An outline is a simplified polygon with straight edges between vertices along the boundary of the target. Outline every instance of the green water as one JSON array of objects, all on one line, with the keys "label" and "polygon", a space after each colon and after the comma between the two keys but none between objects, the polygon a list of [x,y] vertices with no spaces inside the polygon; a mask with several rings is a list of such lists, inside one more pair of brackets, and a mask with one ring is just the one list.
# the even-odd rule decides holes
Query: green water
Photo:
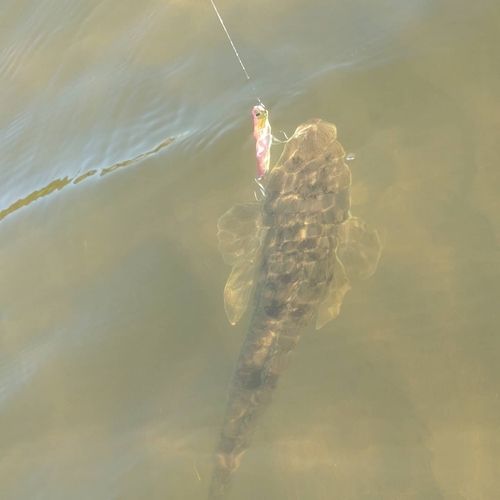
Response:
[{"label": "green water", "polygon": [[273,130],[291,134],[300,123],[315,117],[337,124],[340,143],[357,158],[351,163],[353,212],[378,230],[384,248],[376,274],[347,293],[340,316],[317,333],[312,326],[304,335],[233,481],[232,499],[445,500],[495,500],[499,495],[499,364],[498,307],[500,288],[499,64],[498,59],[500,8],[494,1],[348,1],[234,2],[220,0],[217,4],[252,79],[248,84],[208,1],[7,1],[1,8],[0,109],[0,497],[5,500],[204,499],[208,487],[212,451],[221,421],[228,383],[249,316],[232,328],[223,309],[222,290],[229,271],[217,251],[216,221],[233,203],[253,201],[255,165],[250,111],[258,95],[269,109]]}]

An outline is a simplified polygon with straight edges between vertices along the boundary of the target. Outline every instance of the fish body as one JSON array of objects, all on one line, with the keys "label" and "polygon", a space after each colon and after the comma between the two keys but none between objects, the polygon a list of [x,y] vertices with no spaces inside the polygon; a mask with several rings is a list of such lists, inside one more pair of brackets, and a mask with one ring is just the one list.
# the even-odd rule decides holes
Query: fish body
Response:
[{"label": "fish body", "polygon": [[209,495],[210,500],[226,498],[230,479],[250,441],[257,425],[258,417],[268,405],[278,380],[286,365],[288,356],[299,340],[303,327],[310,323],[317,312],[317,329],[338,315],[344,295],[350,287],[347,272],[352,269],[365,278],[375,271],[380,253],[380,243],[376,231],[368,231],[364,222],[350,216],[350,194],[351,174],[344,160],[345,152],[336,138],[336,127],[317,118],[301,125],[287,142],[280,160],[270,173],[265,198],[259,203],[236,205],[219,219],[219,246],[224,258],[233,268],[224,291],[225,309],[232,324],[236,323],[247,308],[251,290],[255,287],[251,317],[247,333],[239,354],[230,387],[228,401],[219,440],[216,448],[214,469]]},{"label": "fish body", "polygon": [[267,174],[269,170],[270,160],[270,149],[272,141],[271,127],[269,122],[267,109],[263,105],[253,106],[252,112],[254,128],[253,134],[256,140],[257,177],[257,181],[263,179]]}]

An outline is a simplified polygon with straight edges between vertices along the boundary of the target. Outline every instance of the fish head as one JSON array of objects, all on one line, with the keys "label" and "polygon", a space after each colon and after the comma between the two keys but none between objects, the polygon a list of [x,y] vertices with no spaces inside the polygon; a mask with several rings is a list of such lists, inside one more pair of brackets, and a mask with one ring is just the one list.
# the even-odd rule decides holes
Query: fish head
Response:
[{"label": "fish head", "polygon": [[269,204],[267,208],[270,212],[282,210],[282,206],[271,207],[277,199],[292,194],[304,199],[319,199],[323,196],[343,192],[347,199],[342,203],[348,211],[349,189],[351,181],[349,168],[344,161],[345,153],[341,145],[337,140],[337,131],[336,126],[320,119],[312,119],[299,126],[293,135],[285,144],[281,157],[271,171],[266,189],[266,199]]},{"label": "fish head", "polygon": [[301,163],[306,164],[310,161],[317,158],[322,153],[329,155],[332,149],[332,145],[337,141],[337,129],[335,125],[324,121],[320,119],[312,119],[298,126],[292,137],[287,141],[286,148],[287,152],[292,155],[300,151]]}]

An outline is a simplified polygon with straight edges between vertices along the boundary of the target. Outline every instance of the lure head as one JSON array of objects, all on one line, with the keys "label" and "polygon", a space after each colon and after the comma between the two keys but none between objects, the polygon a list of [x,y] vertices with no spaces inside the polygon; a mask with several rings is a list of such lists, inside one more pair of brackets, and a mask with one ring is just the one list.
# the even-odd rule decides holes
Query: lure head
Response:
[{"label": "lure head", "polygon": [[264,127],[267,120],[268,114],[268,112],[264,105],[260,104],[261,105],[254,106],[252,110],[252,114],[254,121],[254,127],[260,128]]}]

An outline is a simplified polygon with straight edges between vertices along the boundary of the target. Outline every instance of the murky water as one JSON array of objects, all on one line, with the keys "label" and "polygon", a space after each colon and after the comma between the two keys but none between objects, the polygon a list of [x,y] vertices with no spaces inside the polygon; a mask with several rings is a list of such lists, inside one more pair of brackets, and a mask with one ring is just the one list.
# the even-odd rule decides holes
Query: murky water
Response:
[{"label": "murky water", "polygon": [[250,111],[257,95],[269,106],[273,128],[291,133],[302,122],[315,116],[336,124],[343,147],[357,157],[350,165],[353,176],[353,211],[379,231],[384,247],[377,274],[348,293],[340,316],[317,333],[312,327],[304,336],[233,482],[232,499],[491,500],[498,497],[500,388],[498,314],[500,283],[499,65],[498,60],[500,9],[497,2],[436,0],[217,2],[252,80],[248,84],[208,1],[124,1],[4,0],[0,6],[0,342],[1,499],[204,499],[208,485],[212,452],[223,410],[227,387],[248,318],[232,328],[225,317],[221,293],[229,271],[217,252],[216,221],[233,203],[253,200],[255,168]]}]

